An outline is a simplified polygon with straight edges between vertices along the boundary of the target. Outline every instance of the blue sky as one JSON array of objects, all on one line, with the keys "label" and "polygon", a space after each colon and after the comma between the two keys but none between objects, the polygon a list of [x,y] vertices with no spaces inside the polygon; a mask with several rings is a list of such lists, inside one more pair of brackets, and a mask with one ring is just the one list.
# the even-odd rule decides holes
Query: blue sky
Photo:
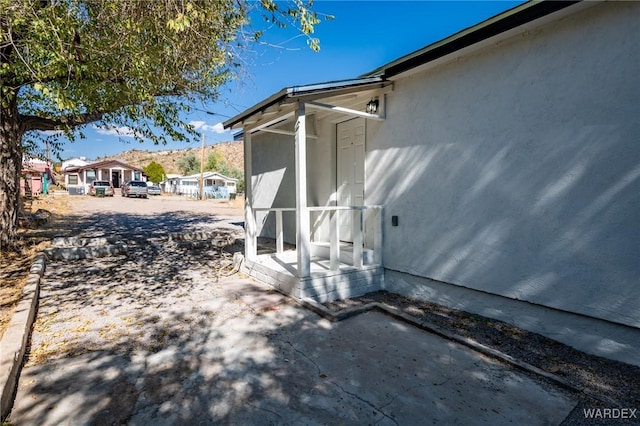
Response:
[{"label": "blue sky", "polygon": [[[221,122],[287,86],[354,78],[387,63],[522,3],[517,1],[349,1],[316,0],[313,7],[317,12],[335,16],[334,20],[324,21],[316,27],[315,37],[320,39],[321,50],[317,54],[308,48],[304,37],[299,37],[293,29],[267,28],[262,40],[251,48],[243,58],[245,63],[239,79],[224,86],[218,102],[196,106],[215,115],[197,111],[184,118],[204,133],[207,145],[232,140],[232,134],[222,130]],[[155,145],[151,142],[139,143],[134,140],[129,129],[99,129],[94,125],[88,125],[85,130],[86,139],[65,143],[60,154],[63,159],[80,156],[92,159],[132,149],[155,150],[177,149],[200,146],[200,141]],[[266,25],[256,16],[253,27],[261,28]]]}]

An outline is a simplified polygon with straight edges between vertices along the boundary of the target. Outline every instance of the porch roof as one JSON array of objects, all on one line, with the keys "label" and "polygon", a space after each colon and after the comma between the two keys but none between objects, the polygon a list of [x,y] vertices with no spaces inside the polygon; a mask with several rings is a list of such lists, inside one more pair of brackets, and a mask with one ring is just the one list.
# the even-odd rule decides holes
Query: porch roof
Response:
[{"label": "porch roof", "polygon": [[331,96],[336,96],[345,93],[349,93],[370,90],[384,87],[391,84],[380,77],[375,76],[373,77],[366,77],[349,80],[333,81],[307,85],[287,87],[223,123],[226,129],[240,128],[245,120],[254,115],[262,113],[275,105],[293,104],[301,100],[306,100],[311,101]]},{"label": "porch roof", "polygon": [[143,172],[141,168],[129,165],[123,162],[116,160],[106,160],[102,161],[91,163],[81,166],[73,166],[69,167],[64,170],[65,173],[73,173],[89,169],[104,169],[112,167],[120,167],[124,169],[128,169],[136,171]]},{"label": "porch roof", "polygon": [[235,178],[228,177],[217,172],[205,172],[201,174],[199,173],[194,174],[185,176],[178,176],[177,178],[181,180],[200,180],[201,176],[205,179],[213,179],[211,178],[223,180],[227,182],[236,182],[239,180]]}]

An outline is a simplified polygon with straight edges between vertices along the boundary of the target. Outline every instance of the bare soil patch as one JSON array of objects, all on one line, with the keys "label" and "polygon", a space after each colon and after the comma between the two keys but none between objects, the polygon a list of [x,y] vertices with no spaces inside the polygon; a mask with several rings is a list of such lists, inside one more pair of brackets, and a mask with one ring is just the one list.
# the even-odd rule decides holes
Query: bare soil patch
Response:
[{"label": "bare soil patch", "polygon": [[4,333],[10,321],[16,306],[20,299],[34,256],[49,244],[41,238],[34,238],[31,231],[46,226],[46,223],[31,219],[30,215],[40,210],[46,212],[50,219],[68,212],[70,208],[68,197],[60,197],[47,196],[33,199],[26,205],[23,201],[21,213],[21,227],[19,231],[19,239],[17,251],[0,253],[0,339]]},{"label": "bare soil patch", "polygon": [[[76,227],[84,225],[78,221],[79,217],[99,216],[103,218],[109,212],[114,213],[110,217],[115,217],[119,214],[131,215],[137,217],[148,217],[151,222],[153,215],[171,214],[177,211],[200,214],[232,216],[241,216],[244,203],[242,198],[230,201],[209,200],[199,201],[177,196],[161,196],[148,199],[125,199],[118,194],[114,197],[100,198],[85,196],[51,195],[39,197],[24,205],[21,214],[21,227],[19,231],[19,250],[9,253],[0,253],[0,336],[1,338],[8,325],[21,295],[35,254],[49,246],[51,238],[58,235],[71,235],[77,232]],[[48,217],[46,221],[31,219],[31,215],[38,211],[45,212]],[[145,233],[145,237],[151,236]]]},{"label": "bare soil patch", "polygon": [[20,299],[21,294],[24,287],[33,256],[28,250],[21,250],[17,252],[5,253],[0,254],[0,338],[1,338],[9,323],[16,305]]}]

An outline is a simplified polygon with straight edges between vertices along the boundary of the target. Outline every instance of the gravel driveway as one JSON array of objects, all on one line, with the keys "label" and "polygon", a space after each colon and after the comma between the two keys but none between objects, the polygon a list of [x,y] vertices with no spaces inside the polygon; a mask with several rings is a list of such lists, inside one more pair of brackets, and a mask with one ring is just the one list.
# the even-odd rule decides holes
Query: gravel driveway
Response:
[{"label": "gravel driveway", "polygon": [[[87,196],[69,197],[73,212],[55,224],[54,235],[88,237],[111,237],[120,241],[132,243],[137,242],[146,242],[150,237],[159,238],[166,237],[171,233],[204,232],[222,228],[234,232],[235,236],[242,238],[243,234],[242,226],[243,216],[242,200],[231,202],[217,200],[208,200],[200,201],[178,196],[152,196],[147,199],[137,198],[123,198],[118,193],[113,197],[98,198]],[[52,229],[46,229],[42,231],[51,235]]]},{"label": "gravel driveway", "polygon": [[241,211],[213,201],[194,202],[168,197],[132,200],[118,198],[110,199],[84,199],[74,202],[74,213],[58,230],[67,236],[100,237],[128,242],[128,252],[106,258],[48,262],[41,288],[40,304],[28,359],[22,374],[10,421],[15,425],[106,424],[415,424],[420,423],[559,424],[577,404],[576,395],[479,354],[467,348],[373,312],[337,323],[329,322],[295,304],[291,300],[233,272],[230,259],[235,247],[221,249],[211,245],[188,246],[170,236],[179,233],[221,232],[241,237]]}]

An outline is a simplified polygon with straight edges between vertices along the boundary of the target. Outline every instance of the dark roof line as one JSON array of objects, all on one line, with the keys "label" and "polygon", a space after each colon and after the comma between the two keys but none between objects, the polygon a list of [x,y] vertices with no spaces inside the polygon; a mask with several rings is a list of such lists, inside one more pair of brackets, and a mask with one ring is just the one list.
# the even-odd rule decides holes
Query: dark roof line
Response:
[{"label": "dark roof line", "polygon": [[570,1],[553,1],[529,2],[504,12],[496,16],[421,49],[385,65],[363,76],[381,76],[386,79],[440,58],[528,23],[568,7],[582,0],[572,0]]},{"label": "dark roof line", "polygon": [[135,167],[118,160],[105,160],[97,162],[91,163],[82,166],[70,167],[64,170],[66,172],[71,171],[73,172],[82,170],[99,168],[107,164],[117,164],[126,168],[141,172],[145,172],[141,168]]}]

